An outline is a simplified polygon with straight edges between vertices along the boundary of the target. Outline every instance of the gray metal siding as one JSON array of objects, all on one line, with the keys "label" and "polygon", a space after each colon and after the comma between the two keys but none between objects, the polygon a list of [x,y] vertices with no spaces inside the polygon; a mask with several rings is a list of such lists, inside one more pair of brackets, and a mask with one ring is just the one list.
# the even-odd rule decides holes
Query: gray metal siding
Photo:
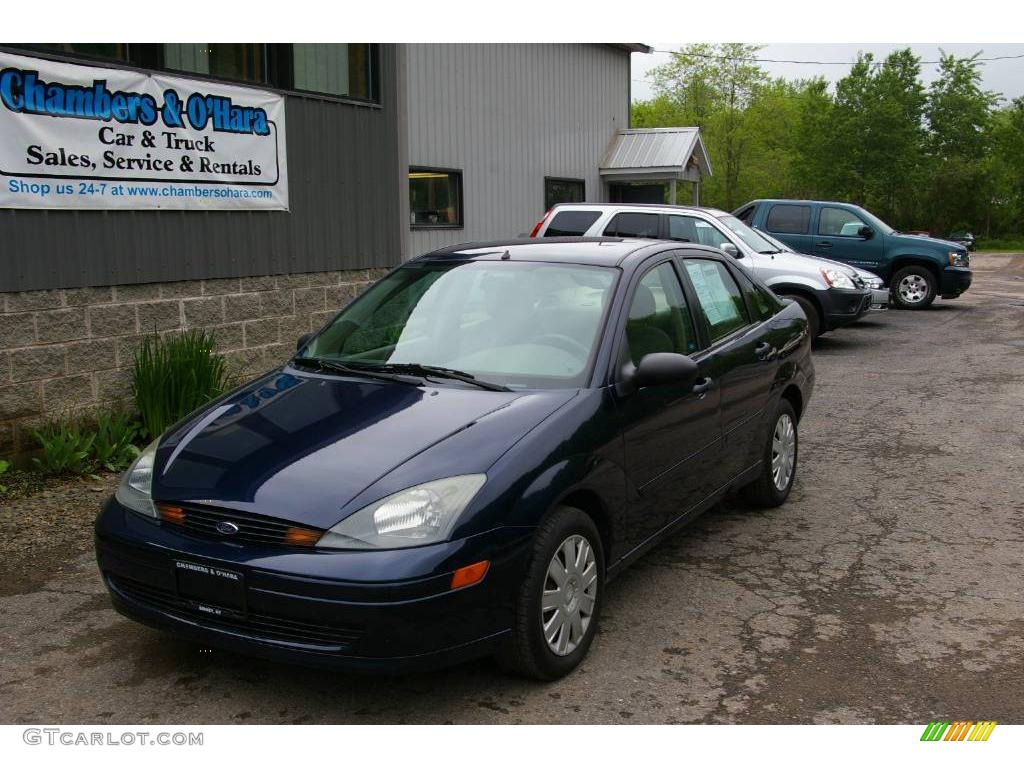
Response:
[{"label": "gray metal siding", "polygon": [[395,46],[381,47],[381,108],[296,96],[286,96],[290,212],[242,211],[47,211],[0,209],[0,292],[225,277],[251,276],[390,266],[401,260],[403,216],[401,190],[406,179],[398,123],[402,106],[397,102]]},{"label": "gray metal siding", "polygon": [[606,193],[598,173],[599,164],[615,132],[629,127],[629,53],[611,46],[586,44],[428,45],[408,45],[406,71],[408,94],[409,165],[459,169],[463,171],[464,229],[411,230],[408,256],[453,243],[513,236],[529,231],[544,212],[544,176],[585,179],[587,201],[604,201]]}]

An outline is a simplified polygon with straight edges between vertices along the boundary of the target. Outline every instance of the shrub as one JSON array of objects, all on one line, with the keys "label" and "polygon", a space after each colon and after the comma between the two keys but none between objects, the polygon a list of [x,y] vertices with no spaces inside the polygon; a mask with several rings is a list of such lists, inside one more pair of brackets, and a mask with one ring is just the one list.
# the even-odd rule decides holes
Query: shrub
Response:
[{"label": "shrub", "polygon": [[[4,475],[10,467],[10,463],[4,460],[0,460],[0,476]],[[0,493],[6,492],[6,486],[0,484]]]},{"label": "shrub", "polygon": [[97,414],[95,422],[95,437],[92,447],[92,459],[96,466],[115,472],[123,470],[139,455],[139,449],[134,445],[134,441],[141,431],[141,425],[130,413],[116,411],[103,411]]},{"label": "shrub", "polygon": [[38,469],[47,474],[84,474],[90,470],[93,444],[96,436],[81,420],[56,420],[48,423],[33,433],[41,448],[41,456],[31,459]]},{"label": "shrub", "polygon": [[134,361],[133,382],[136,403],[145,433],[150,437],[159,436],[171,425],[210,400],[222,394],[226,387],[227,371],[225,358],[214,351],[214,336],[203,330],[194,330],[162,339],[155,335],[146,338]]}]

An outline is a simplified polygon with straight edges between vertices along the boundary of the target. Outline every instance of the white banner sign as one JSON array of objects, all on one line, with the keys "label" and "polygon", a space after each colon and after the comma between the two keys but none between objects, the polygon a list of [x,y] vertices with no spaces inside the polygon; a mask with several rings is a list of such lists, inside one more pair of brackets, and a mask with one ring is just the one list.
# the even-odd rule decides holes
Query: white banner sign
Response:
[{"label": "white banner sign", "polygon": [[100,69],[0,53],[0,208],[172,209],[288,209],[284,98],[270,92],[218,83],[114,69]]}]

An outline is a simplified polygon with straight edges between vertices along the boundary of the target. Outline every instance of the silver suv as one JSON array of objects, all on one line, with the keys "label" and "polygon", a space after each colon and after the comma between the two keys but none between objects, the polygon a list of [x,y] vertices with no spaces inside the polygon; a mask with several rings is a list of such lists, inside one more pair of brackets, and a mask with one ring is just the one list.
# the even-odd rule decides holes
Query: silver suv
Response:
[{"label": "silver suv", "polygon": [[[791,298],[800,304],[809,320],[812,337],[855,321],[873,307],[873,292],[855,268],[840,263],[794,253],[779,247],[729,213],[717,209],[661,205],[619,204],[556,204],[533,229],[530,237],[599,236],[651,238],[698,243],[719,248],[746,268],[779,295]],[[864,273],[867,278],[878,279],[870,273]]]}]

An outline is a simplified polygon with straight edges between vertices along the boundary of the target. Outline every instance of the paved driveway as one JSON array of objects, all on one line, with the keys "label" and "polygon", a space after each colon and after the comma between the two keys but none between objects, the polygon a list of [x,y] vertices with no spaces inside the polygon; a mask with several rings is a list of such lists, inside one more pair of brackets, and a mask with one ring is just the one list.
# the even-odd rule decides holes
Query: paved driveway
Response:
[{"label": "paved driveway", "polygon": [[763,514],[726,504],[655,550],[610,587],[601,633],[583,667],[564,681],[545,685],[504,677],[489,660],[401,679],[374,679],[288,667],[217,652],[211,654],[120,618],[109,607],[89,552],[89,521],[105,489],[91,480],[54,490],[48,498],[15,503],[0,511],[5,556],[0,567],[0,722],[566,723],[767,722],[927,722],[931,719],[1024,721],[1024,257],[981,257],[973,290],[926,313],[889,312],[823,338],[817,353],[818,388],[801,428],[801,466],[795,490],[785,507]]}]

